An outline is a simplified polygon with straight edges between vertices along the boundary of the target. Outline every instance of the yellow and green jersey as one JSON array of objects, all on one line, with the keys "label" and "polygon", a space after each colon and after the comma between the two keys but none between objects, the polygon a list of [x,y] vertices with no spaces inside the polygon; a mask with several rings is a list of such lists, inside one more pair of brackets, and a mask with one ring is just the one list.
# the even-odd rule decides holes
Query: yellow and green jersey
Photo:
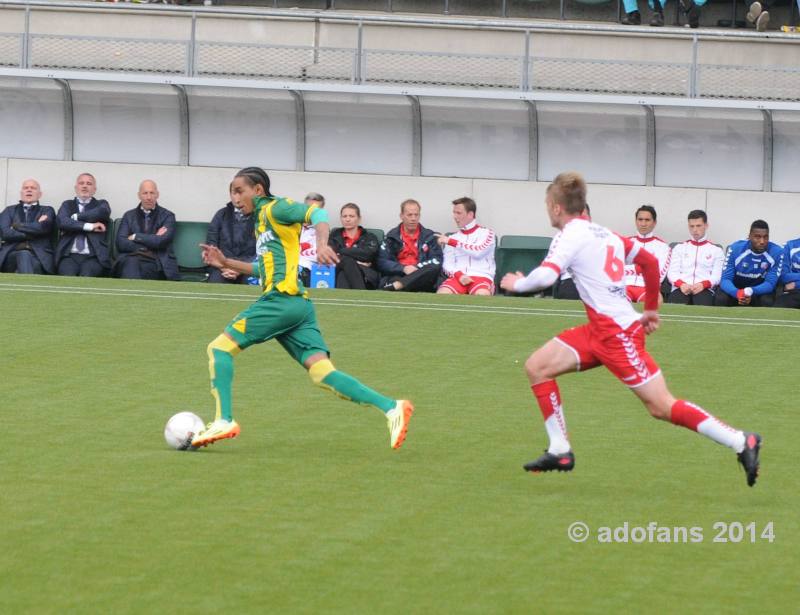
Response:
[{"label": "yellow and green jersey", "polygon": [[327,213],[316,205],[308,205],[285,198],[271,196],[254,198],[255,211],[256,263],[263,294],[275,290],[288,295],[308,295],[298,277],[300,246],[299,238],[303,224],[316,224],[320,222],[327,222]]}]

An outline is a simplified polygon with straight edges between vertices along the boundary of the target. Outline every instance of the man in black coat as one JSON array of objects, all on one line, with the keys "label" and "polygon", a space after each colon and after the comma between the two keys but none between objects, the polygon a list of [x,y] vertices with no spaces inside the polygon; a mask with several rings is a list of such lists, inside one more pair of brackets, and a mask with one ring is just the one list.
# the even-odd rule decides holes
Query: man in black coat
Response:
[{"label": "man in black coat", "polygon": [[421,209],[420,203],[412,199],[408,199],[401,204],[400,225],[388,231],[381,245],[377,263],[378,269],[383,275],[381,286],[382,290],[416,292],[434,292],[438,284],[443,260],[443,253],[434,231],[426,228],[419,222]]},{"label": "man in black coat", "polygon": [[58,212],[57,221],[61,234],[56,250],[57,271],[59,275],[90,277],[98,277],[111,269],[110,255],[106,232],[107,228],[110,223],[111,211],[109,203],[105,200],[94,198],[96,190],[96,181],[93,175],[83,172],[77,178],[75,188],[75,198],[63,202]]},{"label": "man in black coat", "polygon": [[[219,247],[225,256],[237,260],[247,262],[256,261],[256,243],[254,231],[254,214],[245,215],[230,202],[226,206],[217,211],[210,224],[207,233],[207,244]],[[229,269],[219,269],[210,266],[208,282],[215,283],[247,283],[248,276]]]},{"label": "man in black coat", "polygon": [[39,183],[31,178],[23,182],[20,194],[20,203],[9,206],[0,214],[0,269],[4,272],[14,272],[26,274],[54,273],[52,239],[56,211],[51,207],[39,204],[42,193]]},{"label": "man in black coat", "polygon": [[140,183],[138,195],[140,202],[138,206],[124,214],[116,235],[116,243],[119,255],[115,267],[118,277],[130,279],[160,279],[179,280],[180,276],[177,262],[172,247],[176,224],[175,215],[158,204],[159,193],[155,181],[146,180]]}]

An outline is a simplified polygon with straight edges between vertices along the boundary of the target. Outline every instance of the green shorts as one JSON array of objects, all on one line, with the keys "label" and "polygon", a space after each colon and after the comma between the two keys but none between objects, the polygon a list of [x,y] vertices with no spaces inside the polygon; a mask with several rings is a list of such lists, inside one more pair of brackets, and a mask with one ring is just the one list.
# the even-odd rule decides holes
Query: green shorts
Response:
[{"label": "green shorts", "polygon": [[330,354],[318,326],[314,308],[311,301],[301,296],[293,296],[274,291],[264,295],[235,317],[225,328],[225,333],[233,339],[240,348],[244,349],[254,344],[262,343],[275,338],[292,357],[301,364],[308,356],[320,352]]}]

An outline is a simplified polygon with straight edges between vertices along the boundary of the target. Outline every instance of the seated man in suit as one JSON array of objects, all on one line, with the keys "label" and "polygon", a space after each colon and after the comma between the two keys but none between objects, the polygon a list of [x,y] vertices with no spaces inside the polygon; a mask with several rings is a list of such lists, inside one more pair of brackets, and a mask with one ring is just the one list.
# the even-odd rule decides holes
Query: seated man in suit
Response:
[{"label": "seated man in suit", "polygon": [[14,272],[26,274],[54,273],[52,242],[53,227],[55,220],[55,210],[51,207],[39,204],[42,193],[39,183],[33,179],[26,179],[22,184],[19,203],[7,207],[0,215],[0,237],[2,241],[0,248],[0,269],[4,272]]},{"label": "seated man in suit", "polygon": [[159,193],[156,183],[150,179],[140,183],[138,195],[140,202],[138,206],[124,214],[116,236],[116,243],[119,254],[115,267],[119,277],[130,279],[159,279],[180,280],[177,262],[172,247],[176,224],[175,215],[158,204]]},{"label": "seated man in suit", "polygon": [[111,268],[109,248],[106,237],[106,230],[110,222],[111,211],[109,203],[105,200],[99,200],[94,197],[96,190],[96,179],[89,173],[81,173],[76,180],[75,191],[76,197],[63,202],[58,212],[57,222],[61,234],[56,250],[57,271],[59,275],[71,276],[94,277],[100,276]]},{"label": "seated man in suit", "polygon": [[[256,241],[254,231],[254,214],[244,214],[241,209],[235,207],[231,201],[215,213],[207,231],[206,244],[218,247],[226,257],[245,262],[251,262],[256,260]],[[218,269],[214,267],[209,267],[208,283],[247,283],[248,276],[237,272],[231,269]]]}]

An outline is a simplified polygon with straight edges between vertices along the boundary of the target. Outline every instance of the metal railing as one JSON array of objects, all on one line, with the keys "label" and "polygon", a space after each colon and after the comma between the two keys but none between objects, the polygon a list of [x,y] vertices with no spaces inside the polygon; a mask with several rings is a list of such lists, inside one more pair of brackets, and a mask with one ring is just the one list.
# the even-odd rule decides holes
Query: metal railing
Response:
[{"label": "metal railing", "polygon": [[[518,55],[508,54],[445,53],[420,49],[380,49],[364,46],[362,31],[365,23],[406,25],[446,23],[442,20],[363,17],[338,15],[332,18],[338,23],[348,23],[357,28],[356,43],[351,47],[285,45],[197,40],[196,21],[204,15],[218,19],[223,15],[239,15],[243,11],[193,10],[172,11],[192,21],[191,36],[186,40],[174,39],[45,34],[31,31],[30,11],[43,5],[39,2],[21,3],[0,2],[0,6],[18,5],[25,6],[24,32],[0,32],[0,67],[137,74],[264,80],[283,80],[302,83],[340,83],[354,85],[388,85],[512,92],[555,92],[618,95],[639,95],[713,99],[729,99],[800,102],[800,69],[790,65],[742,65],[702,64],[698,59],[704,42],[742,37],[728,33],[680,35],[675,32],[668,37],[681,40],[683,61],[652,61],[543,56],[531,53],[532,43],[542,30],[553,30],[552,25],[530,24],[522,31],[515,22],[502,23],[503,30],[519,30],[509,35],[521,37]],[[558,31],[634,37],[637,42],[645,41],[635,29],[622,31],[615,27],[558,27]],[[273,12],[261,19],[275,16],[319,20],[319,12]],[[55,6],[87,8],[85,4],[60,3]]]}]

